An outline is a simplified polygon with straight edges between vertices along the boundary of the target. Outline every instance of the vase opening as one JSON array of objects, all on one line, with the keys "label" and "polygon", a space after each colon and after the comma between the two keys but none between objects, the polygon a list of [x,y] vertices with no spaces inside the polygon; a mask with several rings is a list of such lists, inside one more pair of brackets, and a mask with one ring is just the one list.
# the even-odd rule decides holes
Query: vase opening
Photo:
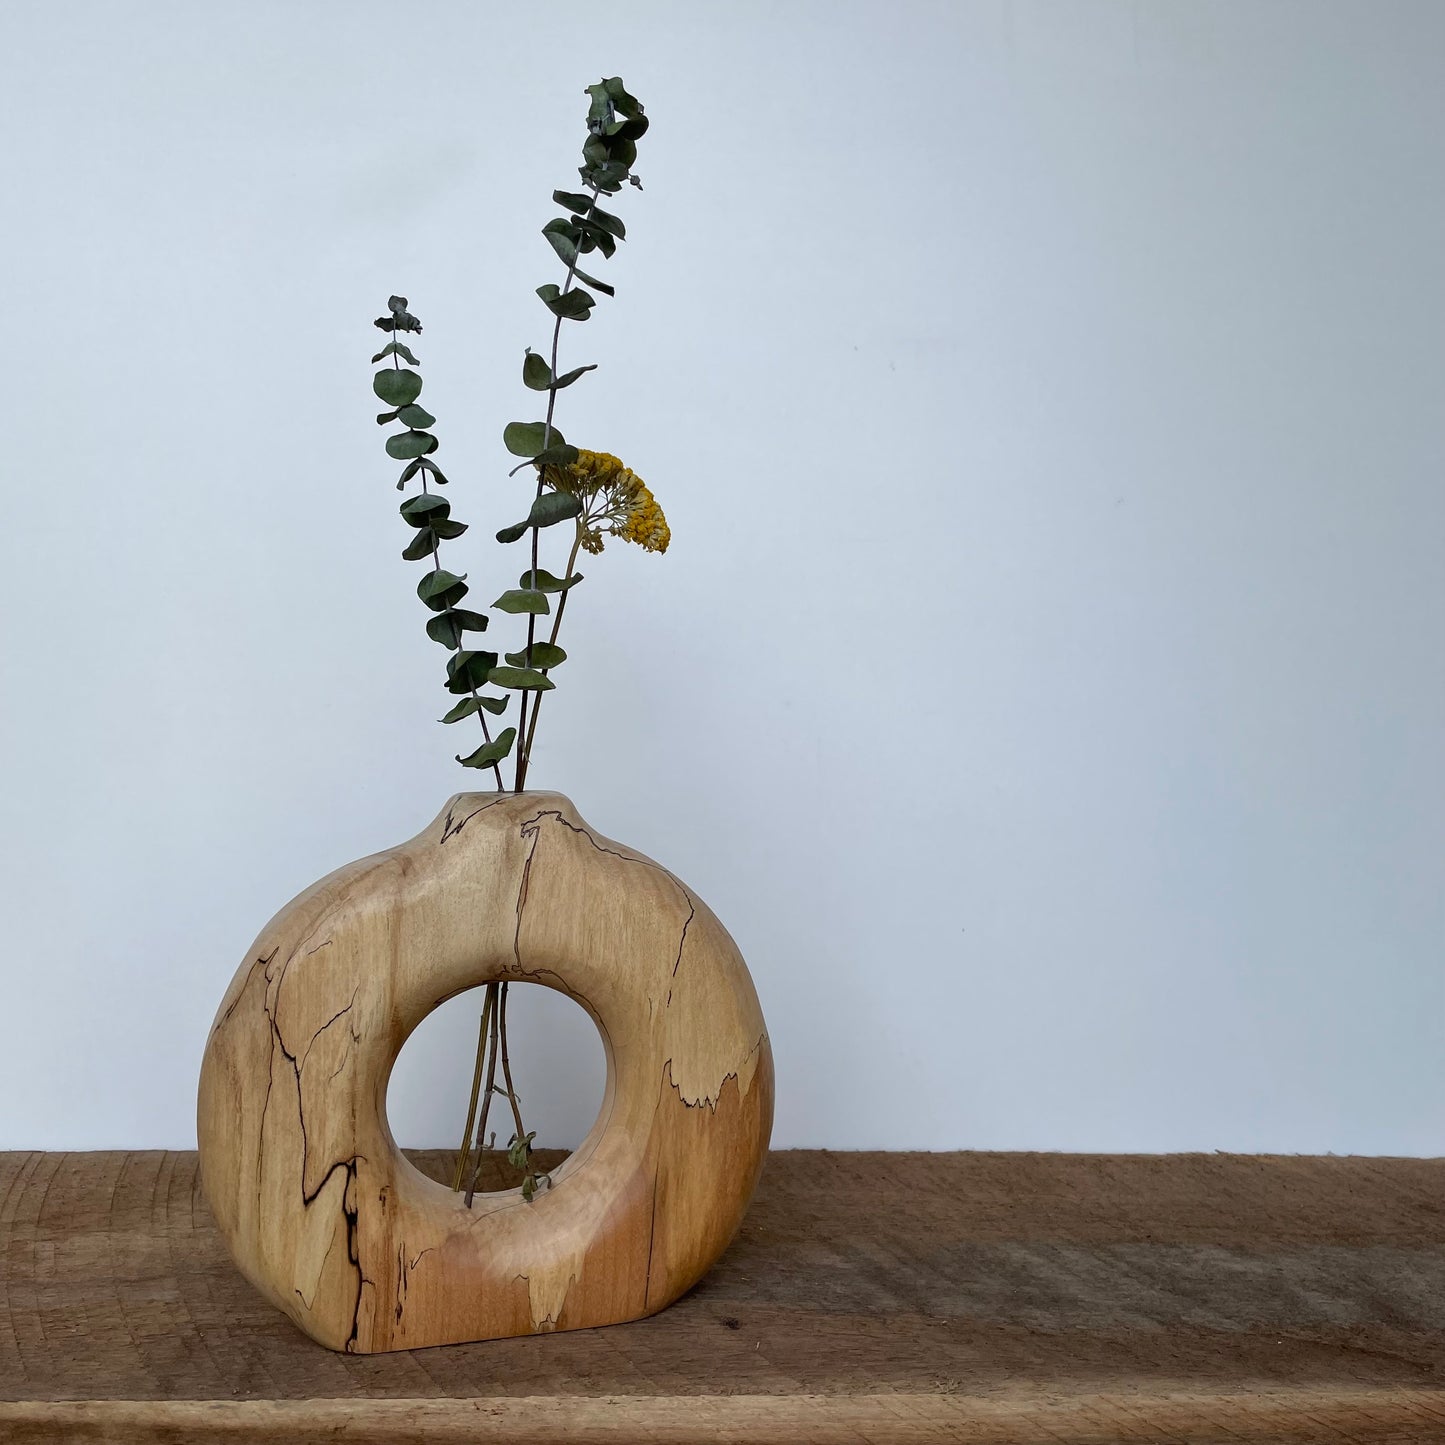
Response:
[{"label": "vase opening", "polygon": [[[607,1073],[604,1047],[595,1022],[581,1006],[557,990],[524,980],[508,984],[506,1009],[507,1053],[514,1093],[525,1130],[534,1132],[532,1169],[541,1187],[590,1132],[602,1108]],[[456,1183],[459,1151],[472,1090],[486,989],[480,985],[453,996],[434,1008],[407,1038],[392,1069],[385,1096],[386,1119],[393,1137],[422,1174],[450,1188]],[[507,1160],[508,1147],[517,1129],[499,1058],[480,1163],[474,1146],[487,1085],[484,1071],[471,1130],[472,1151],[463,1169],[474,1170],[477,1195],[503,1193],[521,1188],[525,1173]]]}]

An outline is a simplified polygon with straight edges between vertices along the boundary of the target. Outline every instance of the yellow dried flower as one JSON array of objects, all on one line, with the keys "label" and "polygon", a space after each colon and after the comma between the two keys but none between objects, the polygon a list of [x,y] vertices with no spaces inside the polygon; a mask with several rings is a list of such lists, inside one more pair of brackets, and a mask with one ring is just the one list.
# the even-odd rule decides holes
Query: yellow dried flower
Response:
[{"label": "yellow dried flower", "polygon": [[630,506],[625,522],[612,528],[613,534],[640,545],[646,550],[661,553],[666,551],[670,541],[670,530],[662,510],[651,492],[641,480],[634,478],[635,486],[630,497]]},{"label": "yellow dried flower", "polygon": [[659,553],[667,551],[671,534],[662,509],[645,483],[616,457],[610,454],[580,449],[577,461],[565,467],[547,466],[545,479],[555,488],[577,495],[585,504],[579,523],[581,548],[591,554],[603,551],[603,532]]}]

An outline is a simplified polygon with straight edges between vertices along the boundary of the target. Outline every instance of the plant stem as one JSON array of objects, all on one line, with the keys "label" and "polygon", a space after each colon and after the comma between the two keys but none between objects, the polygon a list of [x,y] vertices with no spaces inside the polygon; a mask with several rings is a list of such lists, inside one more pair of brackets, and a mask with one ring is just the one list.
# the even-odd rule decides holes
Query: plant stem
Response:
[{"label": "plant stem", "polygon": [[508,1050],[506,1024],[506,1012],[508,992],[508,984],[504,981],[500,987],[500,1025],[499,1029],[500,1047],[505,1089],[512,1109],[516,1131],[515,1138],[521,1141],[525,1136],[525,1130],[520,1111],[519,1103],[513,1085],[510,1069]]},{"label": "plant stem", "polygon": [[488,987],[481,1016],[476,1060],[467,1117],[455,1167],[452,1187],[454,1191],[461,1191],[471,1151],[472,1130],[475,1119],[483,1071],[492,1001],[491,991]]},{"label": "plant stem", "polygon": [[[549,446],[557,394],[556,381],[560,335],[563,318],[559,313],[555,320],[549,363],[552,379],[549,389],[542,445],[544,450]],[[514,792],[523,790],[530,754],[530,734],[525,728],[525,705],[519,720],[518,742],[519,748],[516,767]],[[539,528],[533,527],[531,531],[531,579],[534,585],[539,565]],[[568,267],[560,295],[565,295],[571,290],[575,277],[577,258],[581,253],[580,245]],[[528,613],[527,664],[531,664],[531,650],[535,641],[536,614]],[[590,186],[591,198],[581,220],[586,221],[595,208],[600,191],[596,185]],[[539,467],[535,497],[540,499],[545,479],[545,467]],[[535,716],[541,692],[533,704],[533,733],[535,729]]]},{"label": "plant stem", "polygon": [[499,1017],[500,1010],[496,1005],[498,986],[496,982],[487,984],[487,1000],[485,1006],[490,1015],[489,1057],[487,1066],[485,1092],[476,1137],[477,1157],[472,1167],[465,1196],[465,1207],[471,1208],[485,1153],[486,1125],[494,1089],[498,1051]]},{"label": "plant stem", "polygon": [[[587,519],[585,515],[578,519],[577,533],[563,575],[564,582],[572,576]],[[553,621],[549,641],[549,645],[555,645],[560,628],[562,618],[571,587],[561,592]],[[526,734],[525,754],[529,758],[543,694],[538,690],[533,705],[530,729]],[[543,669],[543,676],[548,670]]]}]

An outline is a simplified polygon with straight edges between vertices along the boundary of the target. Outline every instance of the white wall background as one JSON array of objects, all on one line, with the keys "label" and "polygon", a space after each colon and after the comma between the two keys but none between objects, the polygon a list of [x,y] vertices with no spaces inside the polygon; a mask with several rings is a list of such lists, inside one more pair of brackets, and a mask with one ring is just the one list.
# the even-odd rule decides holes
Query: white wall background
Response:
[{"label": "white wall background", "polygon": [[[372,318],[398,289],[427,325],[418,347],[467,539],[453,547],[486,601],[521,569],[489,536],[520,510],[499,430],[537,410],[517,371],[548,320],[531,291],[559,271],[537,231],[575,172],[588,81],[620,72],[650,110],[612,302],[565,335],[566,360],[603,363],[558,412],[570,439],[620,453],[656,488],[676,535],[666,559],[610,548],[567,614],[565,682],[548,706],[533,782],[567,791],[598,828],[662,859],[710,900],[751,960],[779,1059],[778,1145],[1445,1153],[1445,581],[1445,7],[1430,3],[570,4],[256,3],[0,6],[7,512],[3,531],[5,952],[0,1147],[190,1146],[198,1058],[215,1006],[250,940],[279,904],[333,866],[410,836],[465,782],[420,607],[369,388]],[[455,1003],[408,1052],[392,1110],[404,1142],[452,1143],[469,1074],[474,1014]],[[543,1142],[580,1136],[598,1097],[597,1049],[569,1004],[520,1029],[519,1051],[554,1064]]]}]

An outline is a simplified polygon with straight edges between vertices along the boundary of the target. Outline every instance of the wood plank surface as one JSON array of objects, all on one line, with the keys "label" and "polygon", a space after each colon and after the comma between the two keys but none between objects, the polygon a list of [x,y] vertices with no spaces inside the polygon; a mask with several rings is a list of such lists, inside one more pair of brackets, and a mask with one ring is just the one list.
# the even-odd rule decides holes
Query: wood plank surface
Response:
[{"label": "wood plank surface", "polygon": [[[0,1154],[0,1440],[335,1440],[820,1441],[1445,1441],[1445,1160],[1198,1155],[866,1154],[795,1151],[771,1154],[755,1204],[721,1263],[671,1310],[632,1325],[366,1357],[336,1354],[312,1343],[249,1288],[232,1267],[202,1201],[194,1153]],[[448,1155],[417,1154],[426,1172],[444,1174]]]}]

